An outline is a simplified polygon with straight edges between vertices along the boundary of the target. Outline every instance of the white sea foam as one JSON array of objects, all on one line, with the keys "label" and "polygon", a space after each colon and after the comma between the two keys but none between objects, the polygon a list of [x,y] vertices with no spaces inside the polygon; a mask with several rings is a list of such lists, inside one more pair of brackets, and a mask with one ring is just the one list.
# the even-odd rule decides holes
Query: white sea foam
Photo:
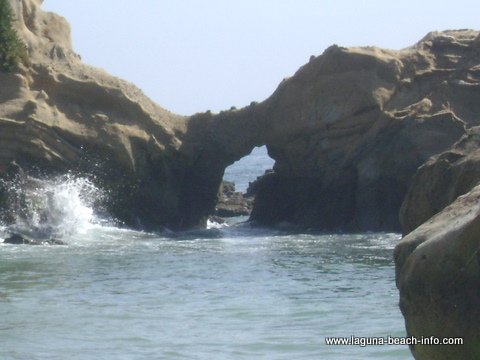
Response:
[{"label": "white sea foam", "polygon": [[98,223],[94,209],[102,198],[102,192],[88,179],[74,176],[69,174],[51,179],[39,179],[27,176],[12,182],[8,190],[9,194],[9,210],[13,223],[7,228],[11,232],[18,232],[37,237],[63,237],[78,233],[85,233],[93,224]]},{"label": "white sea foam", "polygon": [[207,229],[220,229],[226,227],[230,226],[229,225],[225,223],[219,223],[214,221],[208,220],[207,221]]}]

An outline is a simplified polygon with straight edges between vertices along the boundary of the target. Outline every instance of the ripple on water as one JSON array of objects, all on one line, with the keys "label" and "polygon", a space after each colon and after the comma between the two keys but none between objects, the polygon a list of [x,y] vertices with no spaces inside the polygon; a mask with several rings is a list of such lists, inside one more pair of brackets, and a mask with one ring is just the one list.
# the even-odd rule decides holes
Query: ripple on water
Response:
[{"label": "ripple on water", "polygon": [[346,359],[409,359],[408,349],[400,347],[328,347],[323,343],[326,336],[370,336],[403,335],[404,327],[397,303],[392,256],[392,248],[400,237],[395,234],[325,235],[302,234],[290,235],[273,231],[256,233],[251,229],[230,229],[220,238],[174,239],[109,227],[96,226],[70,238],[68,246],[57,247],[49,246],[28,247],[0,245],[0,358],[130,359],[134,358],[199,359]]}]

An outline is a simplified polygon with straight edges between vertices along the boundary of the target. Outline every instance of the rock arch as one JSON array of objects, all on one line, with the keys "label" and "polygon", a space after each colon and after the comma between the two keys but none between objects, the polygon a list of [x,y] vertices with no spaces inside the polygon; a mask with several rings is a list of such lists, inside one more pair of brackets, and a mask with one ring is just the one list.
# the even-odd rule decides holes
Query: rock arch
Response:
[{"label": "rock arch", "polygon": [[[215,115],[209,113],[194,115],[190,120],[184,144],[188,146],[197,141],[196,158],[191,174],[198,187],[185,198],[185,204],[194,204],[201,209],[207,198],[211,202],[205,207],[203,217],[214,205],[214,195],[226,166],[246,155],[256,146],[266,145],[270,155],[275,161],[275,173],[268,176],[262,181],[251,218],[260,223],[270,225],[285,221],[305,227],[326,230],[400,230],[398,212],[413,176],[419,166],[431,156],[447,149],[477,120],[474,115],[462,110],[462,119],[456,113],[465,108],[468,97],[479,98],[472,90],[465,98],[454,94],[456,90],[445,84],[454,83],[471,70],[465,61],[459,68],[445,69],[440,60],[448,56],[470,57],[468,46],[478,46],[478,32],[449,32],[450,41],[462,41],[465,46],[437,47],[437,43],[444,43],[446,34],[431,34],[414,47],[400,52],[369,48],[357,48],[349,49],[333,46],[298,70],[292,78],[285,79],[271,97],[263,102],[238,110],[228,111]],[[445,108],[445,96],[454,101]],[[438,58],[437,63],[431,61],[432,57]]]},{"label": "rock arch", "polygon": [[208,112],[186,117],[173,114],[155,104],[133,85],[83,64],[71,46],[68,25],[63,18],[42,11],[39,0],[10,1],[18,19],[17,30],[29,48],[29,63],[21,67],[16,75],[0,73],[0,174],[5,172],[11,162],[15,162],[26,170],[36,169],[43,173],[71,171],[94,177],[111,195],[106,205],[113,214],[130,226],[154,229],[165,227],[180,229],[202,226],[215,206],[217,191],[226,167],[251,152],[254,147],[265,145],[275,162],[274,171],[261,184],[252,216],[258,223],[271,224],[287,221],[307,228],[357,230],[399,230],[398,211],[415,172],[428,158],[449,148],[470,127],[479,124],[480,40],[478,31],[466,30],[432,33],[410,48],[400,51],[384,50],[373,47],[354,48],[330,47],[321,56],[313,57],[291,77],[282,81],[275,92],[263,102],[217,114]]}]

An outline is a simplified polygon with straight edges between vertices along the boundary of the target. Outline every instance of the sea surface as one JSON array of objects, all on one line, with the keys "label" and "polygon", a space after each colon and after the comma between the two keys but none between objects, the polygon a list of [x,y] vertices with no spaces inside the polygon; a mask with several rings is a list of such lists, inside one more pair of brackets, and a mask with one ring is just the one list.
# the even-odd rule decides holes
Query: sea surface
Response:
[{"label": "sea surface", "polygon": [[255,147],[249,156],[245,157],[226,169],[224,179],[225,180],[234,182],[236,186],[236,191],[245,192],[249,185],[249,183],[257,179],[257,177],[262,176],[266,170],[272,169],[275,161],[269,157],[267,153],[266,147]]},{"label": "sea surface", "polygon": [[[392,252],[401,235],[384,233],[350,234],[320,234],[290,233],[276,229],[253,228],[242,218],[231,219],[227,225],[212,224],[205,231],[176,234],[152,234],[123,229],[96,217],[84,190],[85,182],[64,178],[61,183],[48,184],[49,209],[57,218],[53,222],[67,246],[30,246],[2,244],[11,228],[0,227],[0,359],[40,360],[45,359],[278,359],[412,359],[406,346],[361,346],[355,345],[333,346],[325,344],[325,337],[370,337],[405,336],[404,323],[398,307],[398,293],[395,287]],[[37,190],[35,194],[36,210],[41,204]],[[249,169],[248,157],[239,166]],[[266,165],[272,163],[261,148]],[[36,217],[31,226],[37,230]],[[259,172],[256,156],[254,169]]]}]

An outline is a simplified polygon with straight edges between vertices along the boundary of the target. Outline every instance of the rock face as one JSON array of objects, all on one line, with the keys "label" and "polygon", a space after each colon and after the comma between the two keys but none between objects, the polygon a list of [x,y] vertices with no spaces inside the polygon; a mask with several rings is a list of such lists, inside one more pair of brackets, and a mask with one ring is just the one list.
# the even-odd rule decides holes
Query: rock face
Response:
[{"label": "rock face", "polygon": [[267,145],[270,156],[276,161],[273,174],[267,174],[259,189],[251,219],[262,224],[289,222],[318,229],[373,230],[399,230],[398,211],[416,169],[431,156],[446,150],[465,133],[465,129],[478,124],[480,67],[479,58],[480,41],[478,32],[466,30],[430,34],[413,47],[400,51],[383,50],[371,47],[349,49],[333,46],[298,70],[294,76],[283,81],[269,99],[242,109],[212,114],[208,112],[187,117],[177,116],[161,108],[148,99],[134,86],[82,63],[71,47],[68,23],[59,16],[41,11],[41,0],[10,0],[17,17],[17,30],[28,46],[29,62],[16,74],[0,74],[0,174],[14,161],[27,172],[53,173],[71,171],[90,176],[110,194],[106,207],[116,217],[133,227],[186,229],[205,225],[209,215],[213,214],[225,167],[249,153],[256,146]]},{"label": "rock face", "polygon": [[395,250],[396,278],[400,294],[400,307],[405,318],[408,336],[413,336],[417,338],[434,336],[441,339],[448,337],[460,337],[464,339],[464,346],[419,346],[411,347],[412,352],[417,360],[430,359],[480,359],[480,309],[479,305],[480,293],[480,186],[477,186],[467,194],[460,197],[448,207],[412,232],[399,243]]},{"label": "rock face", "polygon": [[226,159],[232,161],[244,156],[255,146],[266,144],[270,155],[275,160],[274,173],[265,177],[256,198],[252,218],[256,222],[269,225],[284,222],[291,222],[301,226],[327,230],[335,229],[354,230],[400,230],[398,212],[413,176],[418,168],[431,156],[446,150],[465,133],[465,129],[478,124],[479,82],[479,33],[474,31],[450,31],[443,33],[431,33],[413,47],[402,51],[388,51],[375,48],[344,48],[333,46],[301,68],[292,78],[283,81],[271,97],[265,101],[237,111],[221,113],[211,119],[211,124],[202,137],[209,140],[199,156],[198,169],[213,168],[208,162],[220,163]]},{"label": "rock face", "polygon": [[84,65],[71,48],[69,27],[64,19],[54,14],[41,11],[39,0],[10,1],[17,18],[17,31],[27,44],[30,61],[15,74],[0,73],[0,174],[14,161],[27,171],[45,173],[73,171],[90,176],[111,193],[108,209],[117,217],[132,226],[154,228],[166,225],[173,227],[186,227],[196,225],[202,221],[197,217],[195,223],[186,223],[181,215],[184,210],[188,214],[188,204],[183,194],[188,180],[186,173],[193,156],[180,150],[181,142],[176,134],[185,132],[187,119],[173,114],[161,108],[145,97],[139,89],[100,70]]},{"label": "rock face", "polygon": [[451,203],[459,196],[468,192],[480,182],[480,126],[472,128],[450,149],[430,159],[427,163],[420,167],[412,180],[412,184],[402,205],[400,215],[403,233],[407,234]]},{"label": "rock face", "polygon": [[[144,96],[139,89],[100,70],[85,65],[71,47],[69,27],[64,18],[41,10],[42,0],[9,0],[17,18],[16,29],[28,47],[28,61],[14,74],[0,73],[0,177],[8,178],[12,173],[45,175],[72,172],[89,177],[108,194],[106,208],[114,216],[130,226],[149,229],[190,229],[203,226],[214,211],[225,168],[251,152],[254,147],[264,145],[275,162],[274,169],[256,183],[256,199],[251,218],[259,224],[271,225],[288,222],[305,227],[326,230],[400,230],[398,212],[408,190],[400,217],[406,234],[440,210],[445,209],[407,236],[396,248],[397,283],[409,336],[464,336],[466,345],[459,347],[416,347],[411,349],[417,359],[480,359],[479,320],[480,245],[477,236],[480,231],[480,187],[473,188],[479,179],[480,111],[480,36],[478,31],[466,30],[431,33],[414,46],[400,51],[384,50],[372,47],[354,48],[330,47],[321,56],[313,57],[290,78],[284,80],[268,99],[241,109],[212,114],[208,112],[184,118],[166,111]],[[8,189],[0,187],[0,207],[5,206]],[[25,237],[12,237],[8,242],[25,243]],[[470,191],[449,205],[459,195]],[[417,169],[434,155],[417,173]]]}]

